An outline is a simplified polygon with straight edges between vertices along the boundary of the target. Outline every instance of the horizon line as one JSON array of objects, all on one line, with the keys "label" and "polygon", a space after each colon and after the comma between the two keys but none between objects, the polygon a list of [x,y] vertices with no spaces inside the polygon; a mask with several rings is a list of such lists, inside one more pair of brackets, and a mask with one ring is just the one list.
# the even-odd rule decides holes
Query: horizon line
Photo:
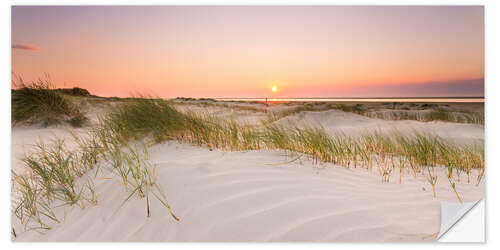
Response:
[{"label": "horizon line", "polygon": [[[408,97],[404,96],[399,97],[210,97],[210,98],[215,99],[271,99],[457,99],[455,98],[469,99],[486,98],[483,96],[434,96],[430,97],[424,96],[410,96]],[[183,98],[195,98],[193,97],[176,97],[170,99]],[[205,98],[209,98],[209,97],[201,97],[196,99]]]}]

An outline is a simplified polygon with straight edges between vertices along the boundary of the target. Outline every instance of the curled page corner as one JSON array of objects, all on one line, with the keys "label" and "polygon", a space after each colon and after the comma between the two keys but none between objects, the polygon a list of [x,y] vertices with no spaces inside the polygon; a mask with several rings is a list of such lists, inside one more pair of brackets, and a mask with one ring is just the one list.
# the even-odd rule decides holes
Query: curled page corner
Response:
[{"label": "curled page corner", "polygon": [[436,239],[438,240],[445,234],[465,215],[477,204],[483,199],[473,202],[463,203],[459,203],[441,202],[441,220],[440,231]]}]

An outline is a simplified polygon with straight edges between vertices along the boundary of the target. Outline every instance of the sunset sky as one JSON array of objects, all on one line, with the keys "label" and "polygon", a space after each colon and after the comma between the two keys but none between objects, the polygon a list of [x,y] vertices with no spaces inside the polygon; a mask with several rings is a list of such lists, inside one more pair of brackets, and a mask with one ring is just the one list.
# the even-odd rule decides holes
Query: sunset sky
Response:
[{"label": "sunset sky", "polygon": [[[140,93],[163,97],[381,97],[428,96],[484,96],[484,7],[363,7],[357,6],[277,7],[273,6],[203,7],[174,6],[124,7],[36,7],[13,6],[12,11],[12,72],[23,77],[25,81],[35,80],[49,73],[54,85],[61,87],[80,86],[99,96],[128,96]],[[277,85],[279,91],[271,92],[272,85]]]}]

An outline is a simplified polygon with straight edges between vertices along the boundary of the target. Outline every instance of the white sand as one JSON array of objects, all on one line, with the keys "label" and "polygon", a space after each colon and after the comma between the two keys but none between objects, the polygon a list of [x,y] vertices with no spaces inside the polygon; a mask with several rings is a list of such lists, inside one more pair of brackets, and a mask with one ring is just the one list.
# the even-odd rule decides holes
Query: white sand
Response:
[{"label": "white sand", "polygon": [[307,111],[280,119],[277,122],[283,125],[298,125],[299,127],[310,126],[322,126],[327,132],[334,133],[340,130],[350,135],[358,135],[364,132],[375,130],[388,133],[396,131],[404,133],[411,133],[415,131],[434,134],[449,139],[464,142],[469,142],[476,139],[484,139],[484,125],[443,122],[441,121],[422,122],[411,120],[386,120],[375,118],[371,118],[353,113],[349,113],[337,110],[331,110],[318,112]]},{"label": "white sand", "polygon": [[[438,121],[426,122],[422,122],[411,120],[385,120],[376,118],[372,118],[348,112],[333,109],[325,111],[305,111],[282,118],[274,122],[281,125],[288,126],[311,127],[323,127],[328,132],[332,134],[342,131],[352,136],[360,135],[364,132],[377,131],[384,133],[391,133],[396,131],[404,133],[413,133],[414,131],[433,134],[459,142],[463,142],[468,143],[472,140],[484,139],[484,126],[477,124],[454,123]],[[256,125],[260,125],[267,118],[267,114],[263,112],[256,112],[234,108],[233,109],[220,106],[209,106],[207,107],[195,105],[200,103],[188,103],[192,105],[181,105],[177,107],[183,110],[191,110],[199,113],[212,115],[226,119],[232,119],[237,121]],[[277,113],[295,108],[298,105],[291,105],[277,104],[267,107],[261,104],[255,104],[231,102],[208,102],[211,104],[217,104],[219,105],[251,107],[264,110],[267,109],[269,113]]]},{"label": "white sand", "polygon": [[[457,198],[446,178],[444,169],[440,169],[437,186],[437,198],[433,198],[431,186],[423,177],[413,178],[409,172],[404,175],[403,183],[399,185],[399,171],[394,172],[389,183],[381,183],[381,177],[374,168],[373,173],[363,169],[348,169],[330,164],[314,164],[305,157],[293,163],[275,166],[269,164],[284,163],[288,158],[280,151],[223,152],[171,142],[153,146],[150,150],[150,160],[157,165],[158,177],[157,181],[166,193],[169,202],[180,221],[175,221],[158,201],[151,199],[151,217],[147,218],[145,199],[134,198],[119,208],[128,195],[118,182],[114,175],[99,175],[113,178],[95,180],[99,204],[82,209],[75,206],[58,208],[57,213],[64,222],[51,224],[54,228],[42,234],[33,231],[22,233],[22,226],[12,220],[18,236],[15,241],[328,241],[413,241],[432,240],[439,231],[441,201],[457,202]],[[437,122],[427,123],[408,121],[387,121],[369,118],[339,111],[307,112],[284,119],[311,125],[319,124],[329,131],[340,129],[354,133],[366,129],[395,127],[401,131],[409,131],[415,127],[442,135],[452,139],[467,140],[474,138],[484,138],[484,126]],[[40,137],[44,139],[54,133],[60,136],[68,136],[59,128],[16,128],[12,129],[13,158],[20,156],[23,146]],[[456,188],[466,202],[481,199],[484,194],[484,185],[467,184],[463,180]],[[19,162],[13,159],[13,169],[21,169]]]},{"label": "white sand", "polygon": [[225,119],[229,119],[237,121],[244,124],[261,125],[262,120],[266,118],[267,114],[263,112],[257,112],[249,110],[230,109],[230,108],[214,106],[210,107],[206,107],[194,105],[180,105],[176,106],[177,109],[185,112],[188,111],[194,112],[200,114],[214,116]]},{"label": "white sand", "polygon": [[11,150],[11,154],[12,170],[19,172],[23,172],[24,170],[21,159],[25,154],[29,154],[32,150],[34,145],[40,142],[48,143],[57,138],[65,141],[70,147],[75,144],[71,133],[75,133],[81,135],[86,131],[83,129],[74,129],[69,126],[60,125],[60,126],[47,127],[31,126],[12,127]]}]

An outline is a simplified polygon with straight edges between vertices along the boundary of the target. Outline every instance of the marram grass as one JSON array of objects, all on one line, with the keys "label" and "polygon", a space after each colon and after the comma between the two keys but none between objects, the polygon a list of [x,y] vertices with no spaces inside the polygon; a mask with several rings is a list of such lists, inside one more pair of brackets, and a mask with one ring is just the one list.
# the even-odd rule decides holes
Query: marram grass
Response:
[{"label": "marram grass", "polygon": [[[397,133],[385,134],[375,131],[367,132],[356,137],[347,135],[341,132],[330,134],[320,127],[286,127],[272,123],[266,123],[261,126],[250,125],[189,111],[179,112],[169,101],[147,98],[137,98],[112,108],[86,136],[73,136],[78,146],[72,150],[68,150],[63,141],[56,140],[49,144],[40,143],[35,146],[35,153],[26,156],[23,161],[29,171],[27,175],[13,174],[13,179],[21,196],[13,212],[25,226],[25,230],[34,229],[50,229],[48,221],[60,222],[53,211],[54,207],[63,204],[84,206],[88,204],[97,205],[98,201],[91,178],[82,185],[76,181],[93,169],[97,175],[101,168],[107,168],[114,174],[129,194],[124,203],[134,196],[146,200],[147,216],[151,213],[149,205],[151,198],[156,198],[165,206],[174,219],[179,220],[172,210],[161,188],[156,181],[156,168],[148,161],[147,145],[169,140],[228,151],[270,149],[283,150],[291,154],[310,157],[315,163],[330,163],[348,168],[364,168],[368,170],[377,169],[383,182],[389,182],[394,172],[399,172],[399,183],[405,172],[410,172],[415,177],[424,175],[432,187],[434,198],[436,194],[435,185],[439,179],[435,169],[446,167],[448,180],[456,195],[458,200],[462,200],[454,185],[465,178],[467,182],[476,181],[478,185],[484,177],[484,141],[471,145],[457,144],[434,135],[415,132],[408,135]],[[479,172],[474,180],[474,172]]]},{"label": "marram grass", "polygon": [[416,111],[394,110],[383,112],[376,112],[378,111],[368,112],[364,113],[364,115],[372,118],[376,118],[388,120],[413,120],[425,122],[436,121],[440,121],[460,123],[483,124],[485,120],[483,112],[465,112],[449,111],[442,109],[435,109],[430,111]]},{"label": "marram grass", "polygon": [[20,78],[17,84],[20,88],[12,91],[12,103],[11,112],[13,124],[24,123],[34,124],[39,123],[45,126],[66,122],[75,127],[81,127],[87,122],[87,118],[78,106],[74,104],[70,99],[51,88],[50,80],[39,80],[26,85]]},{"label": "marram grass", "polygon": [[201,115],[190,111],[181,112],[171,107],[170,102],[162,100],[146,99],[117,107],[103,123],[116,131],[119,136],[123,138],[152,136],[154,140],[158,142],[169,139],[201,146],[231,151],[240,150],[275,149],[308,154],[316,162],[327,162],[347,167],[361,167],[370,168],[375,165],[387,169],[382,171],[386,181],[396,166],[410,167],[415,176],[424,172],[427,167],[448,166],[454,169],[458,177],[465,173],[469,182],[471,181],[471,170],[476,169],[484,169],[484,144],[481,140],[472,145],[464,145],[455,143],[434,135],[415,132],[409,135],[399,133],[385,134],[375,131],[368,132],[360,136],[352,137],[340,132],[331,135],[321,128],[288,128],[273,123],[262,126],[255,126],[244,124],[207,115]]}]

